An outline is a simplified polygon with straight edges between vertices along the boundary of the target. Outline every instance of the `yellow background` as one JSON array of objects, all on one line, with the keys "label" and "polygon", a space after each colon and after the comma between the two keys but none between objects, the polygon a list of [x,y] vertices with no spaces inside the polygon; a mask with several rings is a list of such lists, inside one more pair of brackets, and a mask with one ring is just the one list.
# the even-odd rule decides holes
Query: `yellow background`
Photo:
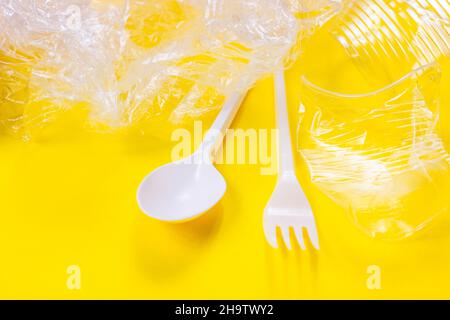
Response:
[{"label": "yellow background", "polygon": [[[64,135],[50,134],[48,138],[25,143],[3,134],[1,138],[0,177],[0,298],[135,299],[222,299],[389,298],[450,298],[450,249],[449,224],[446,219],[438,220],[433,227],[412,239],[393,243],[373,240],[356,228],[344,211],[313,186],[308,179],[306,167],[297,154],[298,174],[315,210],[322,249],[318,253],[310,248],[306,251],[269,248],[262,231],[262,213],[276,182],[276,177],[260,175],[261,165],[218,165],[228,184],[227,194],[215,208],[199,219],[183,224],[167,224],[150,219],[138,210],[135,191],[143,177],[157,167],[170,161],[172,143],[169,128],[157,127],[162,133],[157,138],[137,132],[107,135],[73,132],[68,123],[60,123]],[[233,124],[233,128],[275,128],[272,79],[266,79],[259,82],[248,96]],[[301,66],[297,64],[287,75],[293,137],[297,123]],[[70,264],[81,267],[81,290],[69,290],[66,285]],[[381,271],[381,290],[368,290],[368,268],[371,264],[379,266]],[[333,52],[318,49],[326,56],[317,56],[317,70],[327,70],[324,62],[333,63]],[[450,116],[444,108],[442,123],[448,123]],[[448,134],[443,130],[444,140],[449,141]],[[346,80],[359,83],[354,77]]]}]

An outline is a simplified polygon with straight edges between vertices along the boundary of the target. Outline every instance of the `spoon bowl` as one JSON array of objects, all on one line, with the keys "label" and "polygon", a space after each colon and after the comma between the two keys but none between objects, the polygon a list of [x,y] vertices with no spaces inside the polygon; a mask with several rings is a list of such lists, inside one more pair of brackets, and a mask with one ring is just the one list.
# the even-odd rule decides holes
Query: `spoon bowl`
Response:
[{"label": "spoon bowl", "polygon": [[149,216],[156,219],[169,222],[176,222],[185,221],[197,217],[215,205],[223,196],[226,190],[226,183],[223,177],[212,164],[194,164],[186,162],[175,162],[158,168],[145,178],[139,188],[138,193],[138,204],[142,211]]}]

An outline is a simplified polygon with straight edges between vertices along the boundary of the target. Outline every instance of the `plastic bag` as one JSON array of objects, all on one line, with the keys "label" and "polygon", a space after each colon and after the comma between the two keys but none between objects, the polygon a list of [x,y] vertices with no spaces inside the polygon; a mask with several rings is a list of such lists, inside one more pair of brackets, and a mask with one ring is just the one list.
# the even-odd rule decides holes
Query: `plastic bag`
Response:
[{"label": "plastic bag", "polygon": [[440,70],[437,64],[416,70],[397,82],[381,90],[361,95],[346,95],[324,90],[303,79],[302,95],[305,111],[300,131],[300,151],[306,160],[311,173],[312,181],[322,190],[339,204],[348,209],[351,216],[357,225],[372,236],[387,239],[397,239],[409,236],[421,229],[436,216],[447,210],[449,205],[448,196],[450,189],[450,158],[436,130],[436,125],[439,103],[439,92]]},{"label": "plastic bag", "polygon": [[46,126],[63,113],[74,108],[84,110],[92,127],[111,129],[126,127],[165,114],[173,123],[179,123],[186,119],[198,117],[209,111],[218,109],[229,94],[237,90],[245,90],[257,80],[282,64],[286,55],[297,41],[298,23],[286,3],[280,0],[177,0],[128,1],[50,0],[0,0],[0,122],[8,129],[30,138],[34,129]]}]

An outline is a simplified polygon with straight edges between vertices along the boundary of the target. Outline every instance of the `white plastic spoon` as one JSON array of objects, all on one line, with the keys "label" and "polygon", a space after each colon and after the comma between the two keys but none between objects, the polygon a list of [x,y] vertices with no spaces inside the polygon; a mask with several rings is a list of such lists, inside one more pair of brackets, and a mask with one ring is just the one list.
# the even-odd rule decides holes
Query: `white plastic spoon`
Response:
[{"label": "white plastic spoon", "polygon": [[232,95],[226,102],[212,126],[206,135],[202,144],[196,152],[188,158],[159,167],[145,178],[138,189],[137,196],[138,203],[141,210],[149,216],[163,221],[176,222],[192,219],[211,209],[223,196],[226,190],[226,183],[223,177],[213,164],[214,157],[222,143],[225,132],[233,120],[246,94],[236,94]]}]

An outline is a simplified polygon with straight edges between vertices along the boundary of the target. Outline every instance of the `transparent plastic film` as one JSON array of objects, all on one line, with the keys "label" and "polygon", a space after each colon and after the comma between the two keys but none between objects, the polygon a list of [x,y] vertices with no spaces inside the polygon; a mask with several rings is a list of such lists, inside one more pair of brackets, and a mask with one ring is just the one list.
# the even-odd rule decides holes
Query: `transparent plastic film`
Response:
[{"label": "transparent plastic film", "polygon": [[7,129],[18,133],[28,140],[29,134],[50,123],[70,110],[88,104],[92,115],[109,113],[114,116],[117,112],[112,102],[114,96],[115,64],[119,59],[123,30],[123,25],[126,9],[125,2],[121,4],[82,0],[55,1],[23,0],[12,1],[2,0],[0,4],[0,106],[2,123]]},{"label": "transparent plastic film", "polygon": [[315,29],[319,27],[325,23],[335,15],[342,9],[342,0],[288,0],[293,11],[296,17],[301,23],[301,30],[302,38],[307,37],[314,33]]},{"label": "transparent plastic film", "polygon": [[356,225],[374,237],[392,240],[410,236],[427,225],[434,218],[448,209],[450,189],[450,158],[436,130],[436,125],[439,112],[439,96],[440,68],[438,64],[433,64],[418,69],[383,89],[361,95],[349,95],[328,91],[311,83],[304,77],[302,83],[302,95],[304,112],[299,130],[299,150],[305,159],[310,170],[312,180],[323,192],[348,211]]},{"label": "transparent plastic film", "polygon": [[319,28],[340,11],[342,7],[342,0],[285,0],[290,8],[291,12],[296,18],[299,24],[298,38],[296,44],[289,53],[287,61],[293,63],[297,62],[299,57],[303,52],[304,47],[310,38],[316,31]]},{"label": "transparent plastic film", "polygon": [[[126,114],[131,119],[142,117],[148,110],[158,109],[162,102],[170,101],[175,102],[175,106],[167,108],[170,112],[169,119],[176,124],[186,119],[195,118],[207,111],[216,110],[231,93],[245,90],[261,77],[270,73],[278,66],[282,65],[287,54],[296,41],[299,25],[283,1],[226,1],[222,0],[212,1],[202,1],[188,0],[180,1],[180,5],[186,6],[191,15],[179,32],[175,40],[166,41],[154,48],[156,52],[148,52],[134,62],[129,70],[128,76],[121,84],[124,91],[147,91],[148,95],[140,96],[141,101],[127,103]],[[150,68],[153,72],[146,72],[151,78],[143,81],[146,77],[143,71]],[[155,103],[154,108],[148,108],[147,103]],[[135,81],[137,72],[143,76]],[[158,75],[155,82],[151,75]],[[136,94],[131,94],[131,98],[135,98]]]},{"label": "transparent plastic film", "polygon": [[35,131],[50,124],[61,115],[79,108],[92,128],[111,130],[146,123],[153,119],[176,124],[198,118],[219,108],[231,93],[247,90],[255,81],[278,68],[297,41],[298,22],[284,1],[278,0],[208,0],[129,0],[102,1],[78,0],[0,0],[0,120],[4,127],[27,138]]}]

